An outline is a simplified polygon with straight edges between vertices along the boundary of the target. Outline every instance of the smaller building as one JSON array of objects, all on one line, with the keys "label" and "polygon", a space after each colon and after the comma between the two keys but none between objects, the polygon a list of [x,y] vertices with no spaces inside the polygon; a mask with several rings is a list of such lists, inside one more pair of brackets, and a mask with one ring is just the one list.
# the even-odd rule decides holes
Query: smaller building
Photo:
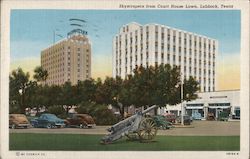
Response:
[{"label": "smaller building", "polygon": [[[195,100],[188,102],[183,102],[184,110],[185,110],[185,114],[192,116],[196,113],[200,113],[202,118],[206,120],[208,113],[212,114],[216,117],[214,118],[218,118],[220,113],[223,112],[227,112],[231,118],[240,118],[240,90],[226,90],[224,91],[204,92],[202,92],[198,93],[198,98]],[[181,115],[181,104],[180,104],[173,106],[167,105],[166,108],[159,109],[158,112],[159,114],[168,113],[173,113],[177,115],[177,116]]]}]

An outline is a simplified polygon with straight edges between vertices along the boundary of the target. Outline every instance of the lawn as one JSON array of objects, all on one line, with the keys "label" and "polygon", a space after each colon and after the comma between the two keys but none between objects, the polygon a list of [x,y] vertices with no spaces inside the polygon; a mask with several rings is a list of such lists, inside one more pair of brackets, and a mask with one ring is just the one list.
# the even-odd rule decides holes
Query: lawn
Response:
[{"label": "lawn", "polygon": [[86,151],[146,151],[150,150],[155,151],[240,151],[240,136],[157,136],[153,142],[147,143],[141,143],[137,141],[127,141],[126,138],[119,140],[113,144],[107,145],[103,145],[99,143],[102,136],[104,135],[93,135],[71,134],[42,134],[10,133],[10,150],[51,150]]}]

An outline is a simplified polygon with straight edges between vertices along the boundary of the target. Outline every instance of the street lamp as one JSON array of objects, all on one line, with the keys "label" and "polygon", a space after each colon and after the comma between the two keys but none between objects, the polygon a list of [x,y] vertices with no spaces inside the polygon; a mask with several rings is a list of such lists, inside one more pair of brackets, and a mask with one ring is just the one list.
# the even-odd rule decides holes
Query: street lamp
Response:
[{"label": "street lamp", "polygon": [[181,78],[181,98],[180,96],[181,100],[181,125],[184,125],[184,112],[183,99],[183,83],[182,74],[180,74]]}]

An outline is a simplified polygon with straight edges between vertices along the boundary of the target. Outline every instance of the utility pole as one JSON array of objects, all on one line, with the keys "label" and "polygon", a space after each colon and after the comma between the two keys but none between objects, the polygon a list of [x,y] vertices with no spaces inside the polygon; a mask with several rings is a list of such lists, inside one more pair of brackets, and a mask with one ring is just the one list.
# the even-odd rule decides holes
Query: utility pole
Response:
[{"label": "utility pole", "polygon": [[181,125],[184,125],[184,112],[183,99],[183,78],[181,73]]}]

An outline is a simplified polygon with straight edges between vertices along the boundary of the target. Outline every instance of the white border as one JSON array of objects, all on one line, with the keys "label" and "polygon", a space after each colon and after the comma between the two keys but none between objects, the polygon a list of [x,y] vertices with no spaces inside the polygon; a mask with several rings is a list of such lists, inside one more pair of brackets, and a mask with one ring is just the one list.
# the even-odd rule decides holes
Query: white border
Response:
[{"label": "white border", "polygon": [[[169,1],[165,0],[151,1],[142,0],[126,1],[110,0],[106,1],[90,0],[86,1],[72,0],[25,0],[5,0],[1,2],[1,63],[1,96],[0,100],[1,104],[1,118],[0,123],[1,129],[0,133],[1,149],[0,153],[3,159],[12,159],[16,158],[20,159],[47,158],[53,159],[57,158],[66,159],[72,158],[77,159],[81,158],[102,159],[110,159],[114,158],[131,159],[144,158],[142,159],[155,158],[170,158],[183,159],[181,158],[190,159],[210,158],[231,159],[240,158],[245,159],[249,158],[249,3],[246,1],[183,1]],[[11,9],[108,9],[120,9],[119,4],[141,5],[152,4],[186,4],[218,4],[216,5],[226,4],[234,5],[234,9],[241,10],[241,97],[240,101],[241,107],[241,137],[240,141],[241,143],[239,155],[236,156],[232,155],[226,155],[225,151],[174,151],[152,151],[154,152],[146,151],[135,152],[131,151],[112,152],[106,151],[64,151],[66,152],[58,151],[31,151],[34,152],[44,152],[47,156],[31,156],[17,157],[15,151],[9,151],[9,143],[8,125],[8,104],[9,88],[8,79],[10,64],[10,13]],[[220,8],[217,10],[227,10],[224,8]],[[206,10],[203,8],[198,8],[201,10]]]}]

